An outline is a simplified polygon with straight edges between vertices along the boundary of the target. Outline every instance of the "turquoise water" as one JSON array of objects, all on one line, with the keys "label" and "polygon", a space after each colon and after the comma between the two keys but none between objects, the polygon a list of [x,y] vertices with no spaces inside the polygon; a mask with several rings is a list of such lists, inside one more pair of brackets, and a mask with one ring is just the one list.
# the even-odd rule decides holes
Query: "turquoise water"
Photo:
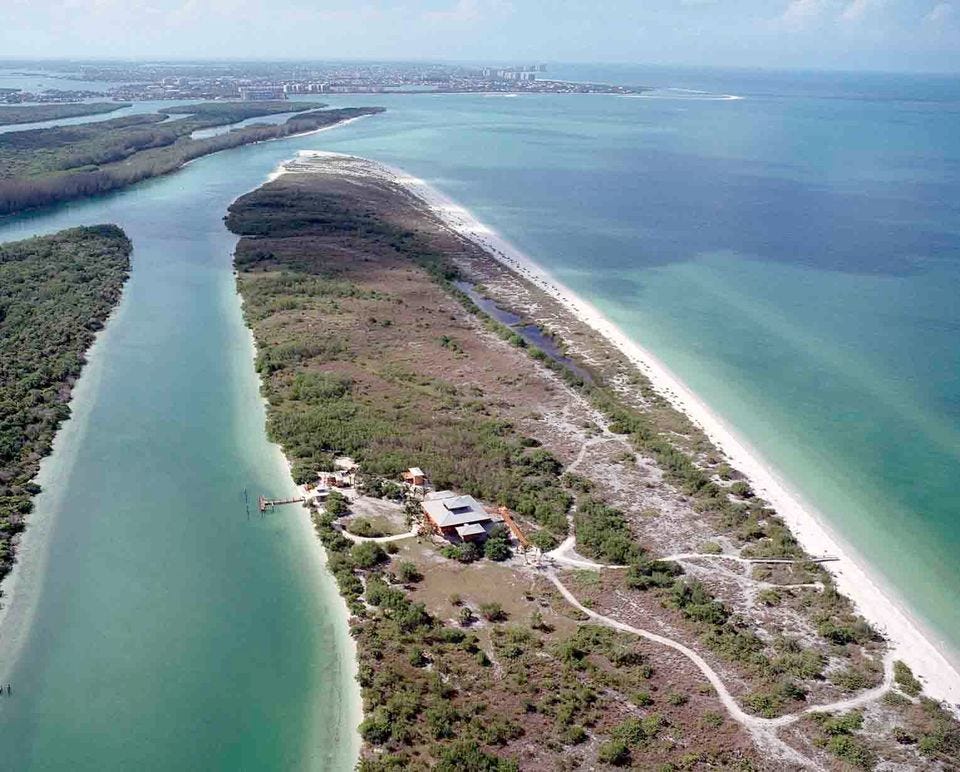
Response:
[{"label": "turquoise water", "polygon": [[262,434],[262,412],[229,272],[230,238],[219,223],[227,204],[300,149],[328,149],[371,156],[425,178],[470,208],[659,356],[752,443],[955,649],[960,643],[960,544],[955,487],[960,471],[960,87],[954,79],[570,67],[565,76],[662,85],[650,97],[421,95],[328,98],[333,105],[384,103],[389,112],[317,135],[240,148],[198,161],[178,173],[93,201],[0,222],[0,240],[81,223],[116,221],[128,230],[136,246],[133,276],[122,307],[96,351],[77,400],[80,417],[61,438],[46,486],[1,635],[24,637],[20,657],[1,639],[0,669],[11,672],[18,698],[0,705],[0,746],[32,768],[121,766],[207,768],[349,767],[350,749],[341,741],[347,683],[337,602],[303,528],[285,514],[247,523],[239,497],[243,488],[283,492],[291,482]]},{"label": "turquoise water", "polygon": [[[343,607],[303,511],[290,506],[261,519],[255,505],[257,495],[283,496],[293,487],[280,453],[266,442],[251,343],[234,289],[230,257],[234,241],[220,222],[228,203],[263,179],[275,162],[255,155],[209,157],[170,177],[109,197],[2,223],[0,238],[9,239],[77,224],[110,221],[122,224],[135,245],[133,272],[118,313],[96,346],[75,400],[76,417],[58,440],[55,454],[43,471],[43,487],[13,588],[7,588],[9,611],[0,628],[0,680],[12,684],[14,695],[0,700],[0,743],[4,769],[351,769],[355,751],[355,689]],[[254,503],[249,517],[244,504],[244,488]]]}]

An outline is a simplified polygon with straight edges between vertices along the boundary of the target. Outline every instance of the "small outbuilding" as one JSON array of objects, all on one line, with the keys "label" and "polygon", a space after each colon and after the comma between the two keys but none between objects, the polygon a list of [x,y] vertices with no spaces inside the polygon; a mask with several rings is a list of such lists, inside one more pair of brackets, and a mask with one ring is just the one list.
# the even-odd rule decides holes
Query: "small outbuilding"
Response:
[{"label": "small outbuilding", "polygon": [[427,479],[423,470],[418,467],[411,467],[402,474],[402,478],[404,482],[415,487],[423,487],[426,483]]}]

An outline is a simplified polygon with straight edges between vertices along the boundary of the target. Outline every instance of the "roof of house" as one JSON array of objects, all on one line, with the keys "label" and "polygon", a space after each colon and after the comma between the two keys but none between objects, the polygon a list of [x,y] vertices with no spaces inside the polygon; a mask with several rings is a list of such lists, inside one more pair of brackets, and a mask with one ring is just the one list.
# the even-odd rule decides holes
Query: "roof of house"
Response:
[{"label": "roof of house", "polygon": [[455,527],[455,532],[462,538],[483,534],[486,532],[483,526],[477,523],[472,523]]},{"label": "roof of house", "polygon": [[412,467],[407,470],[408,474],[412,477],[424,477],[425,475],[423,471],[418,467]]},{"label": "roof of house", "polygon": [[441,491],[428,494],[422,504],[423,509],[433,522],[440,527],[454,527],[466,524],[500,519],[499,516],[489,514],[479,502],[471,496],[465,495],[458,495],[450,491]]}]

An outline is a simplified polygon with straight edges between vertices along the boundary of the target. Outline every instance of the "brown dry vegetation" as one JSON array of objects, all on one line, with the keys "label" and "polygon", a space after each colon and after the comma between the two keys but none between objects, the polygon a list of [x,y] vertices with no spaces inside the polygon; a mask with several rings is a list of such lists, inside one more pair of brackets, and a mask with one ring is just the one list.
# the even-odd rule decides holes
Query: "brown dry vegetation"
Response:
[{"label": "brown dry vegetation", "polygon": [[[242,198],[230,209],[229,226],[244,236],[237,249],[238,282],[258,345],[271,433],[305,477],[336,453],[354,454],[367,471],[390,476],[409,465],[424,466],[439,487],[452,487],[519,510],[526,526],[558,540],[565,534],[567,507],[578,497],[578,538],[609,554],[628,541],[636,568],[573,576],[567,586],[596,611],[680,639],[704,655],[748,710],[773,716],[846,695],[875,684],[882,643],[832,588],[829,575],[815,565],[770,569],[706,559],[684,560],[685,576],[649,580],[648,557],[703,551],[803,556],[764,502],[723,492],[733,473],[701,434],[659,397],[619,353],[538,291],[441,226],[401,190],[381,182],[336,174],[295,174]],[[329,518],[317,514],[318,529],[331,554],[331,566],[354,613],[365,707],[363,768],[509,768],[508,758],[531,770],[594,767],[603,760],[645,768],[780,767],[759,757],[748,734],[732,721],[698,671],[682,655],[582,621],[532,569],[521,562],[464,565],[442,558],[430,545],[407,542],[390,564],[359,570]],[[912,744],[897,741],[892,727],[916,707],[910,702],[893,718],[868,711],[867,720],[884,725],[865,741],[862,727],[831,740],[820,723],[802,721],[785,738],[812,758],[850,760],[867,743],[864,759],[907,756],[915,766],[935,765],[936,729],[915,730]],[[592,375],[593,386],[534,359],[510,331],[490,322],[448,282],[456,276],[482,285],[497,301],[558,334]],[[459,624],[462,603],[475,610],[492,601],[504,608],[506,621]],[[399,560],[414,562],[423,579],[406,587],[393,576]],[[583,499],[585,487],[592,499],[617,509],[615,517]],[[952,754],[953,728],[941,743]]]}]

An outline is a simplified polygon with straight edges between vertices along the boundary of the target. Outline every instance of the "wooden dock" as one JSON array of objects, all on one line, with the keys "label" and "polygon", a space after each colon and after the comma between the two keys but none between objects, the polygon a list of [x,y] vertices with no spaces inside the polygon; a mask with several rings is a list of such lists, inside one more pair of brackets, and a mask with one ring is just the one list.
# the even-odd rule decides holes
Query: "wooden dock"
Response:
[{"label": "wooden dock", "polygon": [[305,501],[305,497],[272,500],[268,499],[261,495],[258,501],[259,510],[262,514],[267,508],[272,508],[277,506],[298,503],[302,503]]}]

